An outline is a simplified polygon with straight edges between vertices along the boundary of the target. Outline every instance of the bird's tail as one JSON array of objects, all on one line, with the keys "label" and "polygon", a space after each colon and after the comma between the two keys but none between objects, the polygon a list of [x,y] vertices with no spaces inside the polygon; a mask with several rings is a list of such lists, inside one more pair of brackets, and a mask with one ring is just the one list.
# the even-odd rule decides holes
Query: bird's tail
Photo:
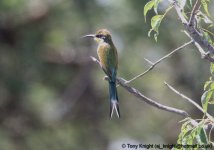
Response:
[{"label": "bird's tail", "polygon": [[114,111],[115,111],[118,118],[120,118],[119,104],[118,97],[117,93],[116,82],[109,81],[109,87],[110,101],[110,117],[112,118]]}]

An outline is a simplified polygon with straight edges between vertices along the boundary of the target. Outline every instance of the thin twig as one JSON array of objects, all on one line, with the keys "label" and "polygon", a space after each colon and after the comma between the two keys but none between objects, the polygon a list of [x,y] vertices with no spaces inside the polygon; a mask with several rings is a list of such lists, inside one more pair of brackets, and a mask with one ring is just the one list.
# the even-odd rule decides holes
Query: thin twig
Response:
[{"label": "thin twig", "polygon": [[193,40],[192,40],[188,42],[175,49],[166,55],[161,58],[155,62],[153,63],[147,59],[144,59],[152,65],[147,69],[147,70],[131,79],[127,81],[126,80],[126,84],[128,84],[133,81],[137,79],[138,78],[142,77],[143,76],[150,71],[158,64],[162,61],[174,54],[176,52],[182,49],[192,43],[193,43]]},{"label": "thin twig", "polygon": [[118,84],[124,88],[132,94],[139,98],[139,100],[141,100],[159,109],[174,113],[181,115],[185,117],[189,117],[188,113],[186,111],[179,109],[167,106],[159,103],[152,99],[147,97],[140,92],[136,89],[132,87],[131,87],[125,83],[125,80],[121,78],[117,78],[117,80]]},{"label": "thin twig", "polygon": [[194,24],[196,12],[199,8],[200,6],[199,0],[196,0],[196,1],[193,7],[192,11],[190,15],[189,24],[189,26],[192,26]]},{"label": "thin twig", "polygon": [[[117,78],[117,83],[125,89],[130,93],[134,95],[140,99],[138,100],[141,100],[159,109],[174,113],[180,115],[184,117],[188,117],[189,116],[187,112],[186,111],[171,107],[161,104],[152,99],[147,97],[140,92],[136,89],[126,84],[126,80],[125,80],[122,78]],[[91,59],[95,62],[100,65],[100,62],[95,58],[91,56]],[[107,80],[109,79],[104,78]]]},{"label": "thin twig", "polygon": [[143,59],[146,60],[149,64],[153,65],[155,64],[146,58]]},{"label": "thin twig", "polygon": [[180,92],[178,91],[166,82],[164,82],[167,87],[175,93],[181,97],[186,100],[190,103],[192,104],[202,112],[205,113],[206,116],[211,120],[213,120],[213,117],[209,114],[206,112],[204,112],[203,108],[199,105],[193,100],[186,96]]}]

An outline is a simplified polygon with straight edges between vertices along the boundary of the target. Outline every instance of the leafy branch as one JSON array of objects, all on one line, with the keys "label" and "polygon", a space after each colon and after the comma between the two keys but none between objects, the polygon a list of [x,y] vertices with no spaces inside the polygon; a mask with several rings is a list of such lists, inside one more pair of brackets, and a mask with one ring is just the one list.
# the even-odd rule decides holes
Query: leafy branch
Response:
[{"label": "leafy branch", "polygon": [[[157,10],[159,4],[162,0],[150,0],[144,7],[144,16],[146,21],[147,12],[153,8],[156,14],[156,15],[151,18],[151,28],[149,31],[148,36],[150,36],[151,31],[155,31],[154,37],[157,42],[157,37],[159,33],[159,27],[166,13],[174,7],[179,18],[185,29],[184,33],[191,39],[191,43],[193,43],[201,54],[201,58],[207,60],[211,62],[210,68],[211,76],[208,81],[205,82],[204,87],[204,92],[201,98],[202,107],[193,100],[178,91],[169,84],[165,82],[168,88],[187,101],[193,105],[202,112],[204,113],[203,119],[195,120],[190,118],[186,118],[183,123],[179,137],[177,143],[180,144],[186,144],[193,145],[195,142],[199,145],[205,145],[208,147],[203,147],[199,149],[203,149],[212,148],[214,144],[211,140],[211,133],[214,126],[214,119],[208,112],[208,104],[214,104],[214,83],[213,79],[214,71],[214,45],[210,36],[214,35],[211,31],[202,27],[201,20],[205,22],[204,23],[209,25],[208,28],[214,26],[213,22],[210,18],[210,14],[208,8],[208,4],[211,0],[196,0],[193,7],[192,0],[189,0],[192,10],[189,16],[185,13],[186,0],[168,0],[170,3],[169,7],[165,11],[164,15],[158,15]],[[154,63],[147,61],[152,65],[149,69],[137,76],[127,82],[128,83],[142,76],[154,68],[159,62]],[[206,130],[209,130],[209,137],[208,138]],[[210,130],[206,126],[211,126]],[[203,8],[203,13],[201,9],[201,8]],[[166,57],[162,57],[165,59]]]},{"label": "leafy branch", "polygon": [[[213,55],[214,53],[214,48],[213,44],[211,44],[205,37],[204,39],[203,33],[199,30],[197,30],[196,25],[197,22],[196,17],[196,11],[198,11],[199,7],[200,6],[198,1],[197,0],[194,6],[190,16],[190,20],[188,22],[187,20],[183,14],[183,8],[181,8],[177,0],[169,0],[174,6],[175,9],[180,19],[186,30],[186,31],[189,35],[194,41],[194,43],[198,49],[205,49],[204,51],[207,50],[207,52],[201,53],[202,58],[205,59],[209,60],[210,62],[214,62],[214,60],[211,54]],[[203,7],[207,13],[208,11],[207,4],[207,0],[201,0],[203,1],[202,3]],[[200,50],[199,52],[201,52]],[[206,3],[203,3],[204,2]],[[200,45],[200,48],[199,47]]]},{"label": "leafy branch", "polygon": [[[141,77],[150,71],[159,63],[163,60],[171,56],[175,52],[179,50],[192,43],[194,44],[200,53],[202,58],[207,60],[214,63],[214,57],[213,59],[214,52],[214,48],[212,40],[210,36],[213,36],[213,33],[207,29],[204,29],[200,24],[200,20],[203,20],[206,24],[210,24],[210,26],[213,26],[213,22],[209,18],[210,14],[209,13],[207,4],[210,0],[196,0],[189,17],[189,20],[184,11],[186,0],[184,4],[179,3],[182,1],[174,0],[168,0],[171,4],[165,11],[164,15],[158,15],[157,10],[158,5],[162,0],[151,0],[145,5],[144,10],[144,16],[146,21],[147,12],[153,8],[156,14],[156,15],[151,18],[151,28],[148,33],[148,37],[153,30],[155,32],[154,37],[157,42],[157,37],[159,33],[159,27],[163,19],[169,10],[174,7],[180,19],[182,24],[184,25],[185,29],[184,33],[192,40],[179,47],[163,57],[154,63],[146,59],[151,65],[147,70],[128,81],[125,83],[129,83]],[[211,140],[211,133],[214,126],[214,118],[207,112],[208,104],[214,104],[214,82],[212,77],[205,83],[204,88],[205,93],[201,96],[202,107],[194,101],[178,91],[167,83],[165,82],[168,88],[177,94],[200,110],[205,116],[200,120],[195,120],[190,118],[186,118],[182,126],[181,132],[178,139],[178,144],[193,144],[195,143],[203,145],[205,144],[209,147],[202,148],[204,149],[212,147],[214,144]],[[213,76],[214,73],[214,64],[211,63],[210,71]],[[207,135],[206,130],[206,126],[211,126],[209,133],[209,138]],[[200,10],[201,4],[205,12],[203,14]],[[206,116],[208,118],[203,118]],[[192,1],[190,0],[191,5]]]},{"label": "leafy branch", "polygon": [[148,2],[144,7],[144,17],[146,22],[146,16],[149,10],[152,10],[150,9],[154,8],[154,10],[156,14],[156,15],[151,18],[151,28],[148,33],[149,38],[152,31],[156,32],[154,34],[154,38],[157,43],[157,38],[159,34],[159,27],[163,19],[166,15],[173,7],[173,5],[172,5],[166,9],[165,13],[163,15],[159,15],[157,11],[158,5],[161,1],[162,0],[152,0]]},{"label": "leafy branch", "polygon": [[[186,4],[184,0],[184,4],[181,4],[181,1],[175,0],[168,0],[170,3],[169,7],[165,11],[164,15],[158,15],[157,10],[158,6],[161,1],[162,0],[150,0],[144,7],[144,16],[146,21],[146,16],[148,12],[149,11],[153,8],[156,14],[156,15],[151,18],[151,28],[148,33],[148,37],[152,31],[155,31],[154,37],[157,42],[157,37],[159,34],[159,27],[161,23],[161,22],[167,13],[174,7],[177,13],[177,14],[185,28],[187,33],[188,33],[192,40],[194,40],[194,45],[199,49],[204,49],[203,51],[199,50],[203,59],[206,59],[211,62],[214,62],[214,58],[211,56],[214,55],[214,47],[211,39],[208,35],[213,32],[211,32],[206,29],[203,29],[200,25],[200,20],[203,19],[205,23],[210,24],[214,23],[209,19],[210,14],[208,10],[208,6],[209,0],[200,0],[202,1],[197,0],[194,5],[188,21],[187,18],[188,18],[184,11],[184,7]],[[199,11],[201,4],[205,12],[205,14],[200,11],[200,10]],[[191,5],[192,1],[190,0]]]}]

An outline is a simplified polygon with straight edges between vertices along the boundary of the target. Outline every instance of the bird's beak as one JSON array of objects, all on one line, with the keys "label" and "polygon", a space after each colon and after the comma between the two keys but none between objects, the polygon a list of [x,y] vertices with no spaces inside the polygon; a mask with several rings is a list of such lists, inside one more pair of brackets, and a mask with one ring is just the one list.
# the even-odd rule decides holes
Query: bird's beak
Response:
[{"label": "bird's beak", "polygon": [[96,36],[93,34],[87,34],[89,35],[82,36],[82,38],[89,37],[90,37],[94,38]]}]

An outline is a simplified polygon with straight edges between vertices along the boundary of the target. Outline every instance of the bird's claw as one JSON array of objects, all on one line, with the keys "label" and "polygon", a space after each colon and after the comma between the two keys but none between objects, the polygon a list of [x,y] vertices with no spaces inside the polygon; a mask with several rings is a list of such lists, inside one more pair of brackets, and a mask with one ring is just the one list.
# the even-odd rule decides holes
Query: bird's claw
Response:
[{"label": "bird's claw", "polygon": [[104,76],[103,79],[103,80],[107,80],[108,82],[109,78],[108,76]]}]

